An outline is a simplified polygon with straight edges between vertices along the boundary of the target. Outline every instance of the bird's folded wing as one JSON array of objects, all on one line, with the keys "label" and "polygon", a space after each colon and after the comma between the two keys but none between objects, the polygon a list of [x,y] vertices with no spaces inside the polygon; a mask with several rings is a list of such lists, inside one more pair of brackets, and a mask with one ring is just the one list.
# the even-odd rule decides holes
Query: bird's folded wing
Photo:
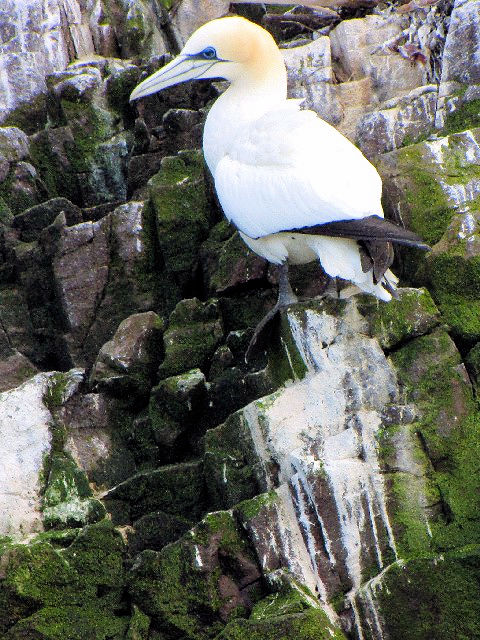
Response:
[{"label": "bird's folded wing", "polygon": [[399,244],[414,246],[418,248],[427,250],[431,248],[416,234],[376,215],[372,215],[358,220],[343,220],[312,226],[308,226],[296,229],[288,229],[288,231],[312,235],[320,235],[330,237],[341,237],[367,241],[373,241],[378,240],[391,242]]},{"label": "bird's folded wing", "polygon": [[337,131],[310,111],[298,111],[298,105],[287,105],[287,108],[270,111],[255,122],[238,138],[217,165],[214,172],[216,190],[226,216],[246,235],[254,238],[285,230],[317,225],[338,220],[359,219],[372,214],[383,216],[380,202],[381,182],[377,172],[356,147]]}]

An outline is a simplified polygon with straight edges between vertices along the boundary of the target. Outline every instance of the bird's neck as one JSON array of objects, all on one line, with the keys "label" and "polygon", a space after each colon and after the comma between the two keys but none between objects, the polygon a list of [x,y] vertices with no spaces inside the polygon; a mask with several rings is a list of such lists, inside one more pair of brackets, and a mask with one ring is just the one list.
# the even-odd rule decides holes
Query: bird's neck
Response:
[{"label": "bird's neck", "polygon": [[206,161],[213,175],[218,162],[228,151],[233,142],[248,129],[248,125],[287,99],[287,84],[285,67],[282,61],[274,74],[270,68],[270,73],[266,76],[261,73],[244,75],[233,81],[225,92],[219,97],[210,110],[205,123],[203,142],[204,153]]}]

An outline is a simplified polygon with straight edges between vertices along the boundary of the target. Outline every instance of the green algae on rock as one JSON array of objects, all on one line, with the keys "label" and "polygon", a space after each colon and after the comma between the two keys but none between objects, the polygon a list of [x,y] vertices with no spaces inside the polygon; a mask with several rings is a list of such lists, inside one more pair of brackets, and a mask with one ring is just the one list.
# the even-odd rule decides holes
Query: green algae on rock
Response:
[{"label": "green algae on rock", "polygon": [[[70,629],[75,619],[95,628],[96,620],[108,619],[112,625],[124,629],[127,621],[115,615],[122,597],[124,581],[123,557],[124,545],[119,533],[115,531],[109,521],[104,521],[85,527],[65,549],[55,549],[48,541],[40,541],[29,544],[6,544],[1,551],[3,578],[0,584],[0,631],[9,633],[11,638],[25,637],[24,633],[45,633],[38,636],[49,640],[61,640],[67,636],[62,635],[65,629]],[[105,636],[99,635],[100,640],[109,637],[105,628]]]},{"label": "green algae on rock", "polygon": [[99,521],[104,517],[106,512],[102,503],[94,498],[85,472],[79,468],[69,456],[57,453],[51,456],[48,462],[49,470],[42,502],[43,521],[46,528],[68,528],[88,524]]},{"label": "green algae on rock", "polygon": [[165,358],[159,369],[160,378],[170,377],[190,370],[197,367],[205,370],[209,359],[213,354],[223,336],[222,324],[219,314],[218,304],[216,300],[210,300],[204,303],[195,298],[180,301],[170,316],[170,324],[164,335],[164,342]]},{"label": "green algae on rock", "polygon": [[417,338],[390,356],[397,370],[400,383],[408,400],[415,402],[420,414],[415,427],[431,465],[428,476],[432,485],[432,498],[438,490],[440,500],[428,518],[432,550],[440,551],[468,544],[478,543],[480,539],[480,489],[478,474],[480,417],[473,398],[472,388],[459,354],[447,333],[441,329],[436,329],[429,335]]},{"label": "green algae on rock", "polygon": [[398,299],[393,299],[389,304],[385,304],[368,296],[360,296],[359,301],[359,310],[366,315],[369,325],[371,334],[377,338],[383,349],[391,350],[407,340],[427,333],[440,322],[440,314],[428,291],[424,288],[419,289],[399,288],[398,293]]},{"label": "green algae on rock", "polygon": [[123,524],[136,520],[146,514],[160,510],[172,515],[184,517],[188,519],[197,519],[205,512],[203,464],[200,460],[163,466],[152,470],[139,472],[118,485],[105,494],[104,499],[107,509],[111,507],[114,512],[113,516],[116,521]]},{"label": "green algae on rock", "polygon": [[162,159],[161,169],[148,183],[150,200],[156,215],[158,242],[166,271],[172,275],[182,289],[192,277],[198,265],[198,257],[200,245],[207,236],[211,221],[209,208],[207,204],[203,174],[203,159],[201,153],[197,151],[181,152],[177,157],[167,157]]},{"label": "green algae on rock", "polygon": [[454,638],[469,640],[480,636],[480,595],[478,579],[480,568],[479,546],[471,546],[440,556],[427,556],[415,558],[407,561],[398,561],[389,566],[386,571],[366,584],[358,593],[356,601],[366,620],[363,625],[363,637],[367,640],[378,638],[379,624],[391,640],[450,640]]},{"label": "green algae on rock", "polygon": [[295,638],[299,640],[345,640],[344,634],[330,622],[326,614],[321,609],[311,609],[306,612],[270,617],[264,620],[237,620],[230,622],[215,640],[243,640],[247,637],[251,640],[275,640],[279,638]]},{"label": "green algae on rock", "polygon": [[433,296],[437,302],[442,313],[443,320],[448,324],[454,337],[461,339],[465,344],[471,344],[480,339],[480,239],[479,228],[480,214],[476,211],[457,215],[451,222],[440,241],[435,245],[426,259],[421,273],[428,282]]},{"label": "green algae on rock", "polygon": [[191,640],[202,640],[215,637],[230,619],[247,615],[251,607],[251,602],[258,600],[262,592],[260,584],[260,571],[240,530],[229,512],[217,512],[208,515],[205,519],[179,540],[165,547],[159,552],[146,550],[137,556],[130,575],[130,593],[132,598],[152,620],[155,628],[168,637],[180,635]]},{"label": "green algae on rock", "polygon": [[164,379],[151,391],[148,411],[151,423],[152,431],[155,441],[162,449],[162,456],[168,457],[163,452],[164,447],[171,452],[182,436],[186,437],[189,434],[200,433],[202,415],[207,408],[207,390],[204,374],[198,369],[192,369],[191,371]]}]

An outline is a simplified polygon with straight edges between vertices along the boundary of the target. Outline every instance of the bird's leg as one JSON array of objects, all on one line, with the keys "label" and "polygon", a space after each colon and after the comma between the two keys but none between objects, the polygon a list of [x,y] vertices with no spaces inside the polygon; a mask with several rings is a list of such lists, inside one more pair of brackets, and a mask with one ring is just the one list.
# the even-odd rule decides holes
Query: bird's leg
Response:
[{"label": "bird's leg", "polygon": [[293,303],[298,302],[298,298],[294,293],[291,287],[288,277],[288,262],[285,262],[278,266],[279,274],[279,284],[278,297],[277,302],[274,308],[278,306],[278,310]]},{"label": "bird's leg", "polygon": [[279,274],[279,285],[277,302],[274,306],[263,318],[258,324],[250,341],[245,357],[246,363],[250,360],[254,354],[259,352],[264,345],[268,336],[269,330],[271,329],[273,321],[277,319],[277,315],[279,311],[289,305],[298,301],[297,297],[292,290],[288,277],[288,263],[285,262],[278,266]]}]

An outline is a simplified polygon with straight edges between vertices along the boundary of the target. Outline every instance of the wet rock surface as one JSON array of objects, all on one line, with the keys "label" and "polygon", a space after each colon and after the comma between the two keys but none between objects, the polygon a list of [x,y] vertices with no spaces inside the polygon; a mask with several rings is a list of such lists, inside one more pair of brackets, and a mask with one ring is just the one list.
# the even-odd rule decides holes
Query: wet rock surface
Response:
[{"label": "wet rock surface", "polygon": [[[0,7],[1,120],[0,153],[0,638],[10,639],[187,640],[270,638],[381,640],[478,639],[480,514],[478,381],[480,376],[479,200],[480,196],[478,1],[467,0],[378,5],[356,9],[273,9],[270,5],[199,2],[11,0]],[[222,90],[222,83],[184,84],[130,106],[128,96],[138,81],[167,62],[197,25],[232,10],[264,24],[281,43],[288,71],[289,92],[357,143],[382,173],[386,215],[420,234],[433,248],[427,255],[400,250],[393,270],[402,277],[398,300],[385,304],[361,295],[345,301],[323,295],[325,275],[315,264],[291,270],[292,283],[302,302],[286,309],[256,362],[247,366],[244,357],[254,326],[276,300],[276,272],[248,250],[220,212],[200,151],[202,124],[210,103]]]}]

